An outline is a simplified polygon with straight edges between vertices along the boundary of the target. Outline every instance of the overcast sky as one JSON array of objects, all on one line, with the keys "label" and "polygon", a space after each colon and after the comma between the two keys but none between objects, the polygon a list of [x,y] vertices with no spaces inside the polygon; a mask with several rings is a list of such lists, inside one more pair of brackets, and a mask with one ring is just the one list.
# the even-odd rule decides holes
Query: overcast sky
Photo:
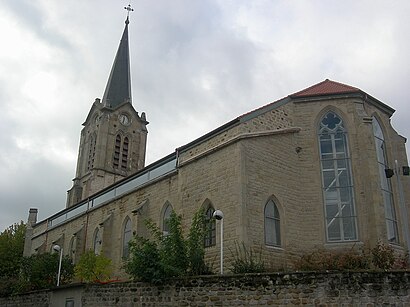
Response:
[{"label": "overcast sky", "polygon": [[[146,112],[149,123],[147,164],[152,163],[183,145],[248,111],[319,82],[327,78],[357,87],[396,109],[391,122],[400,134],[410,138],[410,126],[407,119],[410,113],[409,92],[410,66],[410,0],[367,1],[239,0],[133,0],[129,26],[133,104],[138,112]],[[0,197],[0,231],[15,222],[26,221],[30,207],[38,208],[40,221],[65,207],[66,192],[71,186],[75,172],[80,130],[94,99],[102,96],[124,26],[126,0],[77,0],[63,1],[41,0],[1,0],[0,5]]]}]

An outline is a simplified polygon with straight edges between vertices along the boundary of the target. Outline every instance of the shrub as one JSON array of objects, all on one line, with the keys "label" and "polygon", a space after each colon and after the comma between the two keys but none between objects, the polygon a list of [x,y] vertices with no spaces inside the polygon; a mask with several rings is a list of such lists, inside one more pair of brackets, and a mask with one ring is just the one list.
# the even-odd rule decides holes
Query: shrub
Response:
[{"label": "shrub", "polygon": [[393,248],[390,245],[382,243],[380,240],[377,245],[372,249],[371,248],[372,262],[373,264],[376,268],[384,270],[388,270],[392,268],[394,263],[395,263],[395,257]]},{"label": "shrub", "polygon": [[409,255],[407,251],[404,255],[398,255],[395,260],[395,262],[393,266],[393,268],[402,270],[409,269]]},{"label": "shrub", "polygon": [[132,276],[132,278],[143,281],[155,283],[161,283],[166,279],[172,277],[178,277],[186,274],[188,266],[186,243],[182,235],[181,217],[172,212],[169,221],[169,233],[165,236],[158,227],[150,220],[146,221],[147,227],[150,231],[151,238],[147,239],[137,235],[130,243],[130,257],[126,262],[125,266],[126,272]]},{"label": "shrub", "polygon": [[160,283],[164,275],[160,259],[160,254],[158,248],[157,243],[141,237],[136,237],[130,244],[130,256],[125,265],[125,269],[127,273],[131,275],[135,279],[140,280],[145,282]]},{"label": "shrub", "polygon": [[368,256],[365,252],[361,251],[357,251],[352,248],[349,251],[337,252],[325,250],[318,250],[308,254],[303,255],[294,265],[297,270],[308,271],[340,270],[359,270],[368,269],[370,266],[370,261]]},{"label": "shrub", "polygon": [[[56,285],[58,272],[59,260],[59,253],[45,253],[43,254],[38,254],[23,258],[22,262],[21,271],[19,282],[19,287],[16,292],[19,292],[49,288]],[[71,282],[74,272],[74,267],[71,260],[67,255],[62,258],[61,274],[60,279],[60,284],[65,284]]]},{"label": "shrub", "polygon": [[235,251],[230,253],[234,254],[233,255],[233,262],[231,268],[232,273],[236,274],[247,273],[256,273],[265,272],[266,270],[264,263],[262,259],[262,250],[259,251],[259,253],[256,253],[253,248],[247,249],[244,243],[240,246],[236,241],[235,246]]},{"label": "shrub", "polygon": [[204,242],[206,231],[206,225],[205,212],[202,207],[200,210],[196,212],[193,218],[187,240],[187,245],[189,264],[189,275],[195,275],[210,274],[211,272],[210,268],[205,262],[205,253]]},{"label": "shrub", "polygon": [[143,238],[137,235],[130,243],[130,257],[126,260],[125,267],[126,272],[134,279],[158,284],[171,277],[180,277],[188,274],[193,275],[208,273],[210,272],[204,261],[205,254],[203,245],[205,232],[203,211],[199,210],[195,215],[189,233],[188,238],[184,239],[182,232],[181,217],[172,211],[169,221],[169,233],[165,236],[158,227],[151,221],[145,221],[150,232],[150,238]]},{"label": "shrub", "polygon": [[336,252],[325,250],[318,250],[301,256],[299,260],[295,262],[294,266],[298,270],[306,271],[337,270],[353,270],[374,269],[389,270],[393,268],[400,269],[407,269],[409,265],[408,262],[408,255],[395,255],[393,247],[380,241],[375,247],[370,249],[354,250],[353,248],[348,251]]},{"label": "shrub", "polygon": [[75,267],[75,276],[80,279],[86,282],[105,281],[109,280],[112,271],[111,266],[111,259],[106,257],[101,254],[97,255],[91,250],[89,250],[84,253],[81,256],[78,263]]},{"label": "shrub", "polygon": [[170,215],[169,224],[169,234],[162,236],[160,252],[161,263],[166,277],[176,277],[185,275],[189,266],[187,254],[187,245],[182,234],[181,217],[177,215],[173,210]]}]

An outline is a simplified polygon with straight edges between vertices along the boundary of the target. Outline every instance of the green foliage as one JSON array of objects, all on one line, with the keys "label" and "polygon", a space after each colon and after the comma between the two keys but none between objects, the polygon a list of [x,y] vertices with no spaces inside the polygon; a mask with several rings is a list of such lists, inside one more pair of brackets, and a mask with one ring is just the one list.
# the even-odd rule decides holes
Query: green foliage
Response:
[{"label": "green foliage", "polygon": [[177,214],[172,210],[169,222],[169,235],[163,236],[161,244],[160,253],[161,262],[165,273],[165,276],[170,277],[176,277],[185,275],[189,265],[187,255],[187,247],[182,232],[181,220],[181,216],[175,215]]},{"label": "green foliage", "polygon": [[96,256],[93,250],[89,250],[84,253],[81,256],[78,263],[75,267],[75,276],[80,279],[86,282],[105,281],[109,280],[112,271],[111,264],[111,259],[106,257],[101,254]]},{"label": "green foliage", "polygon": [[130,242],[130,258],[126,261],[125,266],[126,272],[132,276],[132,278],[146,282],[161,283],[167,278],[184,276],[188,274],[193,275],[202,274],[209,271],[204,261],[204,257],[205,253],[203,244],[204,240],[204,220],[203,211],[200,211],[195,214],[188,237],[188,239],[184,239],[181,223],[181,217],[172,211],[169,221],[169,234],[163,234],[159,228],[151,221],[146,222],[147,226],[152,236],[148,239],[137,236]]},{"label": "green foliage", "polygon": [[262,249],[257,254],[253,248],[247,249],[243,242],[241,246],[235,241],[235,251],[233,252],[231,251],[234,260],[233,260],[231,268],[232,273],[236,274],[249,273],[256,273],[265,272],[266,270],[264,263],[262,259]]},{"label": "green foliage", "polygon": [[206,264],[204,259],[205,257],[204,239],[206,234],[206,225],[205,210],[202,208],[196,212],[193,218],[190,230],[188,236],[187,241],[188,257],[190,266],[189,267],[189,275],[196,275],[207,274],[211,273],[210,268]]},{"label": "green foliage", "polygon": [[0,279],[18,276],[19,270],[23,256],[24,243],[24,239],[26,227],[22,221],[20,224],[15,224],[11,226],[5,230],[0,234]]},{"label": "green foliage", "polygon": [[10,277],[8,278],[1,278],[0,281],[0,297],[5,297],[17,292],[20,286],[19,280],[18,277]]},{"label": "green foliage", "polygon": [[126,272],[136,279],[147,282],[151,282],[156,284],[161,282],[165,275],[163,268],[161,264],[161,258],[158,246],[156,242],[145,239],[141,237],[137,237],[132,241],[130,243],[130,256],[125,265]]},{"label": "green foliage", "polygon": [[[0,296],[5,296],[16,293],[53,287],[56,287],[59,261],[59,253],[52,253],[38,254],[28,257],[23,257],[24,243],[24,239],[26,227],[22,221],[21,223],[12,225],[0,234]],[[71,281],[73,274],[73,266],[69,257],[62,257],[61,279],[59,283],[63,284]]]},{"label": "green foliage", "polygon": [[[38,254],[23,258],[21,269],[19,292],[49,288],[56,286],[57,280],[59,261],[59,253],[45,253],[43,254]],[[69,256],[63,256],[62,261],[60,284],[69,283],[72,279],[74,272],[74,267]]]},{"label": "green foliage", "polygon": [[15,291],[19,284],[19,275],[21,263],[23,259],[24,238],[26,227],[24,223],[20,221],[20,224],[14,224],[0,233],[0,296],[5,296],[10,294]]}]

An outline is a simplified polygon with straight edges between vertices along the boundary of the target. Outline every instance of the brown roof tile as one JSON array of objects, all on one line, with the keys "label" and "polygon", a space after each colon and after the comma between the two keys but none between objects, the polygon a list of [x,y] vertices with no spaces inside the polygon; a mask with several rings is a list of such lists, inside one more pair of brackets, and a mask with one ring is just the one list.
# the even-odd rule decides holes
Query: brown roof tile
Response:
[{"label": "brown roof tile", "polygon": [[289,96],[293,98],[306,97],[313,96],[326,95],[337,94],[348,93],[361,92],[361,90],[357,88],[344,84],[327,79],[326,80],[300,91],[290,95]]}]

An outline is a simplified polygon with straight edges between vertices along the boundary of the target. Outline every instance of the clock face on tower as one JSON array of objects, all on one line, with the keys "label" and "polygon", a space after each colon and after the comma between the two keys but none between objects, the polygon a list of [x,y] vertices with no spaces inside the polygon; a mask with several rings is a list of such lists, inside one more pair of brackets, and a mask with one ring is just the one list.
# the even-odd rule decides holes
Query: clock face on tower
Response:
[{"label": "clock face on tower", "polygon": [[128,126],[130,124],[130,120],[128,116],[125,114],[120,114],[119,117],[119,122],[123,125]]}]

